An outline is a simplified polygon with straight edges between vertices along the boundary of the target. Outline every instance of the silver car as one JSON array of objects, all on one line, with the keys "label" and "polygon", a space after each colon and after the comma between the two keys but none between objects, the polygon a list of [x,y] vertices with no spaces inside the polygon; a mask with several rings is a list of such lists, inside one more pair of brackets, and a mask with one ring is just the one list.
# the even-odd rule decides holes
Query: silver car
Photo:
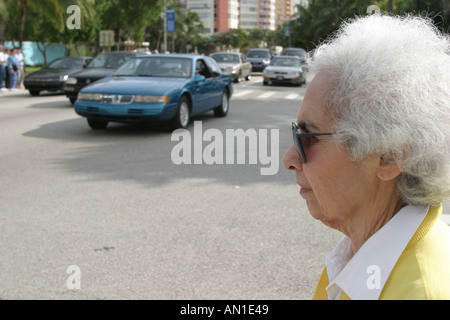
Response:
[{"label": "silver car", "polygon": [[250,62],[248,62],[245,55],[241,53],[235,52],[217,52],[210,55],[217,62],[223,73],[231,75],[233,82],[239,83],[241,79],[245,78],[247,80],[251,79],[252,66]]},{"label": "silver car", "polygon": [[295,56],[279,56],[273,58],[268,66],[264,70],[263,84],[265,85],[278,83],[282,83],[293,84],[299,86],[306,83],[302,68],[302,62],[300,58]]}]

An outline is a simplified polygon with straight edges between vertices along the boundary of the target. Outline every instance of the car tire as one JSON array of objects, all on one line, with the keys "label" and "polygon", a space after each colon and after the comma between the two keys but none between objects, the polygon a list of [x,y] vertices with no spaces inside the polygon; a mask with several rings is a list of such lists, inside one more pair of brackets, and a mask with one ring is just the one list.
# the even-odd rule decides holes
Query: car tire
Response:
[{"label": "car tire", "polygon": [[251,73],[249,73],[245,79],[248,81],[250,81],[252,76],[251,77]]},{"label": "car tire", "polygon": [[30,95],[33,96],[39,96],[40,92],[39,90],[29,90]]},{"label": "car tire", "polygon": [[268,81],[263,81],[263,85],[265,86],[268,85]]},{"label": "car tire", "polygon": [[75,101],[76,103],[77,98],[76,97],[74,98],[69,98],[71,104],[74,105]]},{"label": "car tire", "polygon": [[185,129],[188,127],[190,119],[190,102],[187,96],[183,95],[180,99],[178,103],[178,106],[176,114],[174,119],[172,120],[171,127],[172,130],[178,129],[180,128]]},{"label": "car tire", "polygon": [[217,117],[224,117],[228,114],[229,108],[229,94],[227,89],[225,89],[222,96],[222,102],[220,106],[214,109],[214,115]]},{"label": "car tire", "polygon": [[96,119],[90,119],[88,118],[87,120],[88,124],[92,129],[97,130],[105,129],[107,127],[108,123],[108,121]]},{"label": "car tire", "polygon": [[234,83],[240,83],[241,76],[242,76],[241,72],[240,70],[237,76],[234,80]]}]

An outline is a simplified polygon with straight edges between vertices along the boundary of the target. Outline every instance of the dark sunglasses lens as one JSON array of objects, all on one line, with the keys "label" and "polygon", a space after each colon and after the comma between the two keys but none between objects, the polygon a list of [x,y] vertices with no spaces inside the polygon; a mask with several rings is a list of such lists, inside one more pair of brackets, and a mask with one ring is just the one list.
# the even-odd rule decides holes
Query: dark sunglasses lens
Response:
[{"label": "dark sunglasses lens", "polygon": [[297,151],[302,158],[302,162],[305,163],[306,161],[306,160],[302,145],[302,138],[297,137],[296,132],[296,128],[293,127],[292,131],[293,137],[293,141]]}]

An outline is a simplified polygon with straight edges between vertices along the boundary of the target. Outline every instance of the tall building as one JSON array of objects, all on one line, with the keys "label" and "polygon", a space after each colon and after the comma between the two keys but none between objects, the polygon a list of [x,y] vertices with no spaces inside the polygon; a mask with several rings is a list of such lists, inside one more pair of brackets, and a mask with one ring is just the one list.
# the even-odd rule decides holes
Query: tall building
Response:
[{"label": "tall building", "polygon": [[283,25],[283,23],[290,20],[294,15],[297,11],[297,6],[300,5],[306,7],[308,6],[308,0],[276,0],[276,26],[277,28]]},{"label": "tall building", "polygon": [[179,0],[183,7],[197,13],[205,28],[205,34],[209,35],[239,28],[244,30],[248,30],[256,28],[263,29],[274,30],[284,22],[292,18],[297,3],[307,3],[307,0]]}]

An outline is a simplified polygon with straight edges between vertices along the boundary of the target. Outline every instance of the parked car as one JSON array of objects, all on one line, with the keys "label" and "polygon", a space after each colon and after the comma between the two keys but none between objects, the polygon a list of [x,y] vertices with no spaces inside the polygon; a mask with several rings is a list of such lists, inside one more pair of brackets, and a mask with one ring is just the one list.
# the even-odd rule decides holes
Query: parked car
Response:
[{"label": "parked car", "polygon": [[229,100],[233,92],[231,76],[222,72],[214,59],[200,55],[166,54],[152,54],[154,55],[139,56],[126,62],[109,77],[98,81],[85,87],[81,90],[75,103],[75,112],[79,115],[86,118],[89,125],[92,129],[105,129],[109,122],[138,123],[145,123],[164,122],[169,123],[172,129],[187,127],[192,116],[213,110],[216,117],[225,117],[229,110]]},{"label": "parked car", "polygon": [[232,78],[233,82],[239,83],[242,78],[249,80],[251,79],[252,67],[251,63],[249,62],[244,54],[235,52],[217,52],[210,55],[217,63],[221,69],[223,73],[230,74]]},{"label": "parked car", "polygon": [[128,60],[139,54],[135,52],[122,52],[118,51],[114,52],[103,53],[97,56],[90,62],[86,68],[71,75],[66,81],[64,89],[66,95],[72,104],[76,101],[79,91],[84,87],[89,84],[105,77],[109,75],[117,69],[122,64]]},{"label": "parked car", "polygon": [[41,91],[64,91],[64,85],[69,76],[85,67],[93,58],[91,57],[68,57],[56,59],[48,65],[48,66],[27,75],[24,80],[24,86],[29,91],[32,96],[38,96]]},{"label": "parked car", "polygon": [[271,83],[285,83],[294,84],[300,86],[306,83],[302,68],[301,59],[296,56],[281,56],[272,58],[270,65],[264,69],[263,85],[267,85]]},{"label": "parked car", "polygon": [[252,65],[252,71],[256,72],[260,72],[264,71],[265,67],[270,63],[272,56],[270,49],[260,48],[251,48],[247,53],[247,59]]}]

